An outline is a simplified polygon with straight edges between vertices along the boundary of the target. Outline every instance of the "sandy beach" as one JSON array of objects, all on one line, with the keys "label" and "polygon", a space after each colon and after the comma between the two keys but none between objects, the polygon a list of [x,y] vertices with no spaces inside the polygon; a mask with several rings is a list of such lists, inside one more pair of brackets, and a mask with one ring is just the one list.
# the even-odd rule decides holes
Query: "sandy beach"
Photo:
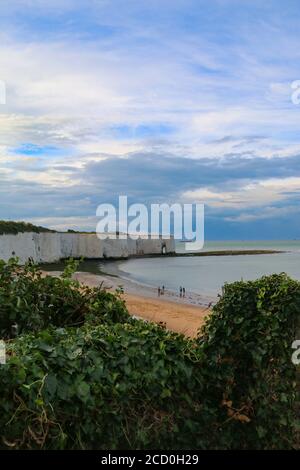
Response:
[{"label": "sandy beach", "polygon": [[[209,305],[212,299],[208,297],[204,297],[193,293],[187,293],[185,298],[181,298],[173,291],[166,290],[164,295],[158,297],[156,289],[151,287],[136,283],[126,279],[104,275],[99,275],[82,272],[75,272],[74,278],[83,284],[91,287],[102,286],[109,290],[115,290],[121,286],[124,292],[123,296],[126,302],[129,313],[134,316],[152,322],[165,324],[166,328],[172,331],[183,334],[190,337],[195,337],[199,329],[203,324],[210,311]],[[46,274],[58,276],[60,272],[53,271]]]},{"label": "sandy beach", "polygon": [[167,329],[183,334],[190,337],[196,337],[199,329],[203,324],[210,309],[203,307],[190,305],[185,303],[181,304],[180,303],[160,298],[158,299],[149,298],[130,294],[125,294],[126,305],[130,313],[138,317],[157,323],[164,323]]}]

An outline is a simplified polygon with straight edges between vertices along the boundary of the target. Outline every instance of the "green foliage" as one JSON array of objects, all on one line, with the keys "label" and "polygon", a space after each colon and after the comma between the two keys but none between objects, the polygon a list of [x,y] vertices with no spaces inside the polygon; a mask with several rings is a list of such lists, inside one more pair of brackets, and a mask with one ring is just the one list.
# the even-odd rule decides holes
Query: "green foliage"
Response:
[{"label": "green foliage", "polygon": [[[291,361],[291,348],[299,318],[300,296],[300,284],[284,275],[266,277],[254,282],[240,282],[226,286],[224,295],[214,309],[207,323],[196,340],[190,340],[151,323],[130,319],[120,295],[116,296],[101,289],[82,288],[70,278],[77,266],[73,261],[68,265],[62,278],[42,278],[36,267],[28,265],[22,271],[13,261],[0,267],[0,305],[11,319],[21,325],[21,334],[17,338],[7,341],[8,363],[0,367],[0,449],[29,449],[241,449],[254,448],[265,449],[292,448],[294,440],[296,389],[296,368]],[[11,325],[4,325],[5,314],[1,312],[1,328],[9,338]],[[27,301],[18,307],[18,297]]]},{"label": "green foliage", "polygon": [[47,232],[53,232],[55,231],[40,226],[36,226],[30,223],[21,222],[17,222],[0,220],[0,235],[7,234],[14,234],[28,232],[38,233]]},{"label": "green foliage", "polygon": [[86,320],[96,324],[105,321],[128,321],[129,316],[124,303],[120,296],[115,296],[100,287],[96,288],[80,287],[78,282],[72,280],[72,276],[78,265],[77,261],[69,260],[61,277],[44,276],[35,265],[29,262],[23,267],[19,267],[16,259],[12,259],[7,263],[0,260],[0,338],[10,338],[25,332],[36,332],[51,325],[59,327],[66,326],[82,325]]},{"label": "green foliage", "polygon": [[[0,404],[0,428],[6,437],[3,447],[13,445],[19,448],[38,448],[41,444],[48,448],[70,448],[99,449],[112,448],[171,447],[182,439],[186,446],[193,445],[190,432],[186,432],[189,420],[197,403],[197,396],[201,391],[197,369],[197,351],[192,350],[191,343],[181,336],[169,333],[157,326],[138,321],[128,324],[102,325],[94,327],[86,326],[79,329],[60,329],[44,331],[35,336],[31,335],[9,344],[10,363],[0,368],[0,382],[2,386]],[[181,430],[181,423],[186,425]]]},{"label": "green foliage", "polygon": [[[295,418],[295,405],[299,392],[299,382],[297,387],[296,369],[291,360],[292,351],[291,346],[293,341],[299,337],[300,297],[300,283],[292,280],[285,274],[264,277],[252,282],[237,282],[225,286],[224,295],[215,307],[212,314],[203,329],[200,344],[206,356],[207,371],[214,371],[215,381],[206,380],[208,394],[215,400],[222,401],[233,426],[221,435],[232,448],[238,440],[244,441],[250,448],[282,448],[291,446],[296,425],[300,420]],[[245,427],[236,426],[236,421],[245,422]]]}]

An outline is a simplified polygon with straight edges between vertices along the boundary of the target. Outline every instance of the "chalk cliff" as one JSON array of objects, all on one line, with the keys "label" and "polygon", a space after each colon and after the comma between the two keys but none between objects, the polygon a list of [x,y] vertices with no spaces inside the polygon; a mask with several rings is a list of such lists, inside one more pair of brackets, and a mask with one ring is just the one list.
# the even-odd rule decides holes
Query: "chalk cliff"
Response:
[{"label": "chalk cliff", "polygon": [[175,245],[173,239],[165,239],[161,238],[157,240],[142,238],[135,240],[130,238],[111,240],[113,239],[100,240],[96,234],[66,233],[19,233],[15,235],[9,234],[0,235],[0,258],[6,261],[12,257],[18,257],[22,265],[30,258],[37,262],[54,262],[69,257],[78,258],[83,257],[88,259],[119,258],[127,258],[131,256],[141,256],[145,255],[171,253],[175,252]]}]

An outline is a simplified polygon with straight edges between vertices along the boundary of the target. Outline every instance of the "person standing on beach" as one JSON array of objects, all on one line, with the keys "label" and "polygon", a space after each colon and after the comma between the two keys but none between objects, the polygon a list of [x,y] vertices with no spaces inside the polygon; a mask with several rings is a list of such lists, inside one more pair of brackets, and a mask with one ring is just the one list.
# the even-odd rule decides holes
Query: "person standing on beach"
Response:
[{"label": "person standing on beach", "polygon": [[158,297],[160,297],[161,291],[160,285],[158,288]]},{"label": "person standing on beach", "polygon": [[185,292],[186,294],[185,288],[184,286],[183,289],[183,297],[185,297]]},{"label": "person standing on beach", "polygon": [[180,286],[180,297],[182,297],[182,286]]},{"label": "person standing on beach", "polygon": [[162,295],[164,295],[165,291],[165,287],[163,284],[162,289]]}]

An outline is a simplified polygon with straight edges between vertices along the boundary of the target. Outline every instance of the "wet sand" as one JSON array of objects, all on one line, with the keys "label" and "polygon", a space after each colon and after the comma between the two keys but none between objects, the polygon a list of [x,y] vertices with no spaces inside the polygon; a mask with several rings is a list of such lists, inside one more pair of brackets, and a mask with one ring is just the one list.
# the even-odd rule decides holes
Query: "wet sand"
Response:
[{"label": "wet sand", "polygon": [[[199,329],[204,323],[206,317],[210,311],[209,305],[214,299],[192,293],[187,293],[185,298],[180,298],[175,292],[166,290],[164,295],[157,297],[157,289],[147,286],[141,285],[126,279],[104,275],[97,275],[84,272],[78,272],[74,274],[74,278],[83,284],[91,287],[95,287],[102,284],[106,289],[115,290],[119,287],[123,288],[124,294],[123,294],[129,313],[134,316],[152,322],[165,324],[166,328],[172,331],[183,334],[190,337],[196,337]],[[46,272],[50,275],[59,275],[59,272]]]}]

